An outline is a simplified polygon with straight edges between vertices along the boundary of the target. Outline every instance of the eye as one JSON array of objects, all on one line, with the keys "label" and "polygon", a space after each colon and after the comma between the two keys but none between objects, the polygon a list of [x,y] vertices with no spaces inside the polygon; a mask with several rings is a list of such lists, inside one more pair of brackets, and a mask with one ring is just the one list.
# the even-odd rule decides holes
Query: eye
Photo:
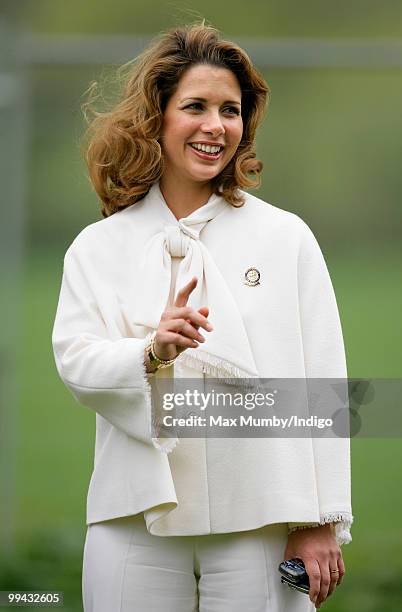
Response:
[{"label": "eye", "polygon": [[[223,107],[223,112],[228,112],[231,114],[240,115],[240,111],[237,107],[233,106]],[[199,102],[195,102],[190,104],[185,107],[187,109],[199,110],[203,108],[203,104]]]},{"label": "eye", "polygon": [[198,108],[202,107],[202,104],[199,102],[194,102],[196,103],[191,103],[191,104],[185,107],[186,108],[193,108],[197,107]]},{"label": "eye", "polygon": [[239,115],[240,113],[240,112],[238,108],[233,106],[229,106],[228,108],[227,106],[225,110],[229,110],[233,112],[234,114]]}]

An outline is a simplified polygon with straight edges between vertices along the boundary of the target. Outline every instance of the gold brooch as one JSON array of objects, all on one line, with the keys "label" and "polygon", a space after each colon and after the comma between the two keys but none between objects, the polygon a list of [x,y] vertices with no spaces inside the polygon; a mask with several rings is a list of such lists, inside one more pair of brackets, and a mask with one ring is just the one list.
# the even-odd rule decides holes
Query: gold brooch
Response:
[{"label": "gold brooch", "polygon": [[245,276],[244,284],[248,285],[249,286],[256,286],[260,284],[260,279],[261,275],[258,269],[254,267],[251,267],[246,270],[244,277]]}]

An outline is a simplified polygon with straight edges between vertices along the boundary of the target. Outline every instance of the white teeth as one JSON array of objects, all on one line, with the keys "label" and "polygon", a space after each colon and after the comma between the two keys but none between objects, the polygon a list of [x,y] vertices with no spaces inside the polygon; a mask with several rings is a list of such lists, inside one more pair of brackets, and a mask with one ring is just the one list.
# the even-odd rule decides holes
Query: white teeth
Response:
[{"label": "white teeth", "polygon": [[200,144],[196,143],[191,143],[191,146],[196,149],[207,153],[211,153],[214,154],[219,152],[221,148],[220,146],[216,146]]}]

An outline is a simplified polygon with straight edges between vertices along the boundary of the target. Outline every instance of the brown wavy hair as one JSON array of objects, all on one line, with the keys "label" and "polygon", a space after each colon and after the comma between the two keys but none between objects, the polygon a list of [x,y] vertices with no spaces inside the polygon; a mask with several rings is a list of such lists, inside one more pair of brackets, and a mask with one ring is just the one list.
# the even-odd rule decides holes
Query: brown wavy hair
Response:
[{"label": "brown wavy hair", "polygon": [[255,135],[265,113],[270,92],[268,85],[253,65],[246,52],[233,42],[220,39],[218,31],[204,22],[171,29],[162,33],[137,57],[121,67],[117,73],[117,82],[121,84],[120,97],[111,110],[98,111],[95,107],[101,96],[98,83],[94,81],[87,91],[88,97],[82,107],[88,126],[83,139],[83,146],[90,179],[102,203],[102,215],[106,217],[135,203],[145,196],[153,183],[160,179],[163,172],[163,154],[159,141],[166,104],[175,91],[182,75],[189,67],[199,64],[206,64],[226,68],[232,71],[238,79],[242,94],[243,135],[235,154],[225,168],[211,181],[214,193],[220,194],[235,207],[245,203],[238,188],[259,187],[262,162],[256,159],[255,146]]}]

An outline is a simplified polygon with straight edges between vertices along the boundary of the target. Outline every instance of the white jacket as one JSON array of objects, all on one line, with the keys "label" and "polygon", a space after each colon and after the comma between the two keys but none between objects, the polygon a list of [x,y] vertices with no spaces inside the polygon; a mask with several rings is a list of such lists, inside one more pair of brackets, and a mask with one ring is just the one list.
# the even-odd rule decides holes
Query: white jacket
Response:
[{"label": "white jacket", "polygon": [[[175,456],[174,443],[155,439],[151,430],[151,390],[143,362],[145,345],[163,310],[162,302],[147,323],[143,315],[151,279],[153,288],[164,282],[151,266],[144,266],[144,253],[159,231],[180,224],[168,208],[156,183],[144,199],[122,211],[86,227],[75,239],[65,255],[63,279],[52,337],[57,368],[61,378],[80,403],[96,411],[96,439],[94,469],[88,493],[87,524],[144,512],[150,533],[165,535],[157,524],[179,504],[169,458]],[[347,378],[341,327],[334,293],[324,258],[312,232],[299,217],[244,192],[245,205],[237,209],[226,203],[221,212],[202,227],[199,237],[203,248],[212,259],[240,314],[253,365],[261,378]],[[349,541],[352,519],[350,488],[350,451],[348,438],[268,438],[255,440],[225,439],[225,458],[209,476],[217,507],[212,532],[249,529],[271,523],[285,522],[295,525],[337,522],[337,539],[341,544]],[[203,376],[215,375],[196,360],[201,348],[185,350],[176,361],[177,368],[202,366]],[[244,285],[244,274],[251,267],[258,269],[261,276],[258,288]],[[211,441],[217,459],[221,456],[218,441]],[[235,530],[229,519],[232,514],[236,517]],[[208,318],[214,326],[214,309]]]}]

